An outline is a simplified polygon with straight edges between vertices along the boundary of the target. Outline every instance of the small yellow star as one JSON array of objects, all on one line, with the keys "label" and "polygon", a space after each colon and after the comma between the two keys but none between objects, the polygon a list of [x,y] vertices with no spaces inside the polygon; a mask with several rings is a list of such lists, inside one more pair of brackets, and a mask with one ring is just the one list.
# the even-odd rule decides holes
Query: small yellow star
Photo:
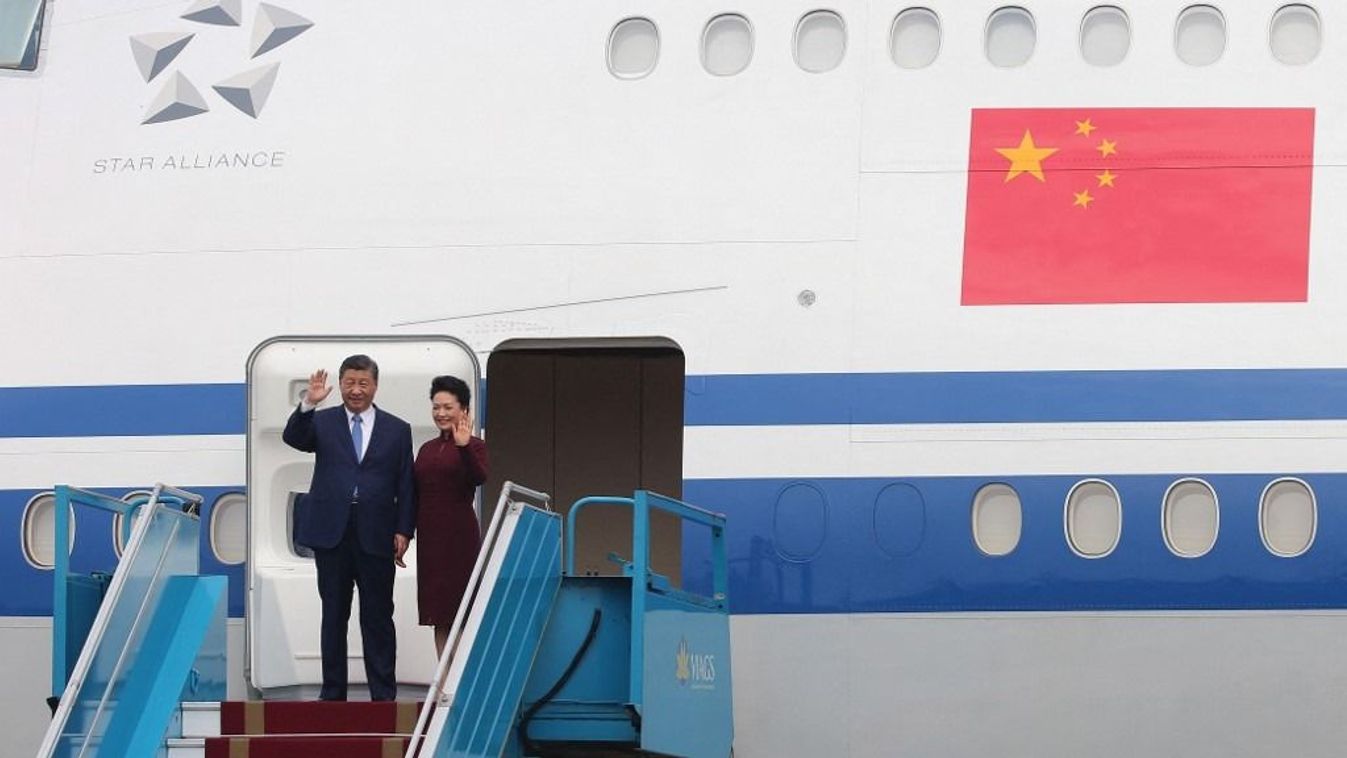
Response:
[{"label": "small yellow star", "polygon": [[1075,200],[1072,206],[1078,206],[1084,208],[1088,208],[1088,204],[1096,199],[1089,195],[1088,190],[1087,190],[1076,193],[1073,193]]},{"label": "small yellow star", "polygon": [[1099,182],[1098,187],[1114,187],[1114,180],[1117,175],[1112,174],[1107,168],[1103,174],[1095,175]]},{"label": "small yellow star", "polygon": [[1076,121],[1076,129],[1075,134],[1078,135],[1089,136],[1091,132],[1098,128],[1092,124],[1090,119],[1088,118],[1083,121]]},{"label": "small yellow star", "polygon": [[1041,164],[1048,157],[1056,152],[1058,148],[1042,148],[1035,145],[1030,132],[1026,130],[1020,144],[1013,148],[995,148],[996,152],[1011,161],[1011,163],[1004,181],[1008,182],[1024,172],[1036,177],[1040,182],[1045,182]]},{"label": "small yellow star", "polygon": [[1116,142],[1105,139],[1101,141],[1100,145],[1096,149],[1101,152],[1101,156],[1105,157],[1117,153]]}]

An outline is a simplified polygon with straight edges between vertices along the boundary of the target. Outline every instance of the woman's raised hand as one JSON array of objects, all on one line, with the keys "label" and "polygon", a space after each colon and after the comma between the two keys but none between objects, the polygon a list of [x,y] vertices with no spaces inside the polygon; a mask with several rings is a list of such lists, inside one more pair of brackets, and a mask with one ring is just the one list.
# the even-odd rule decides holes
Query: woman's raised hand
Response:
[{"label": "woman's raised hand", "polygon": [[471,440],[473,425],[471,414],[465,411],[460,413],[453,427],[453,435],[456,446],[461,447],[467,446]]}]

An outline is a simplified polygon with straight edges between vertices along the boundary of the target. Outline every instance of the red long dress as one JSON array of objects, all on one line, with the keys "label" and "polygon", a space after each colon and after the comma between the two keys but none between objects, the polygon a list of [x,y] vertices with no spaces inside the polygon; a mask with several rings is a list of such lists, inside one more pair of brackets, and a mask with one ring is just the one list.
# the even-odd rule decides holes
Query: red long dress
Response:
[{"label": "red long dress", "polygon": [[480,527],[473,507],[475,491],[488,477],[487,449],[483,440],[473,436],[462,449],[454,444],[451,433],[446,432],[422,445],[416,457],[414,467],[418,498],[417,531],[418,547],[417,556],[419,620],[421,625],[447,625],[452,623],[465,590],[480,547]]}]

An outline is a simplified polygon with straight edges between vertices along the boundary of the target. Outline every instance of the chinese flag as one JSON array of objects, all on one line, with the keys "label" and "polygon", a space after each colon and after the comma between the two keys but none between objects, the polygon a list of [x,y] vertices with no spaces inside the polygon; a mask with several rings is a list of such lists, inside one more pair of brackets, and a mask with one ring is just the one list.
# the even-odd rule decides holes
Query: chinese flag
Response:
[{"label": "chinese flag", "polygon": [[1301,302],[1306,301],[1314,124],[1314,109],[1105,108],[1101,109],[976,109],[972,111],[962,291],[964,305],[1071,303],[1214,302]]}]

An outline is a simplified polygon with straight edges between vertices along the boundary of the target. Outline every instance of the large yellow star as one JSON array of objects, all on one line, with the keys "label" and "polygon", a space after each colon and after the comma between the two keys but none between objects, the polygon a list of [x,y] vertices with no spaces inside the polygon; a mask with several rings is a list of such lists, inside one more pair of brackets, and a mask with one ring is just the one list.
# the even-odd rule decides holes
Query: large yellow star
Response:
[{"label": "large yellow star", "polygon": [[1117,150],[1115,141],[1105,139],[1101,141],[1100,145],[1095,148],[1101,152],[1101,157],[1105,157],[1111,155],[1116,154]]},{"label": "large yellow star", "polygon": [[1101,174],[1095,175],[1099,183],[1097,187],[1114,187],[1114,180],[1117,175],[1113,174],[1107,169]]},{"label": "large yellow star", "polygon": [[1088,208],[1088,204],[1095,199],[1086,190],[1077,193],[1073,192],[1075,199],[1073,206],[1078,206],[1084,208]]},{"label": "large yellow star", "polygon": [[1057,151],[1057,148],[1043,148],[1035,145],[1030,133],[1027,129],[1020,144],[1013,148],[996,148],[996,152],[1008,159],[1011,163],[1004,181],[1008,182],[1024,172],[1036,177],[1040,182],[1046,182],[1042,169],[1041,162]]},{"label": "large yellow star", "polygon": [[1083,121],[1076,121],[1076,129],[1075,134],[1078,135],[1088,136],[1094,130],[1098,128],[1092,124],[1090,117]]}]

